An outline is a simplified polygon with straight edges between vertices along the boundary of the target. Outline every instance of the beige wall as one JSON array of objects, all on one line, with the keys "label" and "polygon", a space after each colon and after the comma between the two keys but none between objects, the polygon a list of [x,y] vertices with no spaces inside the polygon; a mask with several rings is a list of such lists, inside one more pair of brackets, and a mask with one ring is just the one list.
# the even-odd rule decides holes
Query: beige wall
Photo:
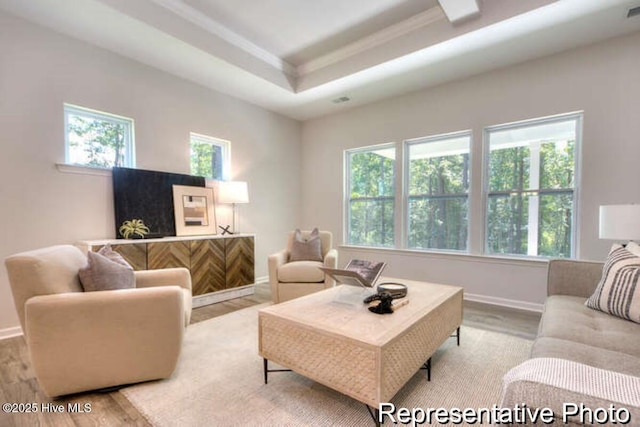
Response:
[{"label": "beige wall", "polygon": [[[611,242],[598,240],[598,208],[600,204],[640,202],[639,170],[640,148],[640,57],[640,32],[578,49],[372,104],[338,114],[304,122],[303,128],[302,220],[308,226],[319,224],[333,231],[337,242],[343,242],[342,218],[343,150],[356,147],[389,142],[401,143],[405,139],[471,129],[474,139],[472,144],[471,249],[473,255],[482,254],[481,190],[482,168],[482,129],[486,126],[580,110],[584,111],[582,158],[582,176],[579,197],[579,257],[585,259],[604,259]],[[463,285],[466,293],[478,295],[482,299],[528,307],[544,302],[546,263],[489,259],[482,257],[380,251],[340,248],[340,265],[354,257],[386,260],[389,264],[387,272],[400,277],[430,280]]]},{"label": "beige wall", "polygon": [[[63,101],[133,118],[135,125],[137,168],[189,174],[188,136],[191,131],[231,140],[233,178],[248,181],[251,204],[239,207],[240,226],[243,231],[256,233],[256,273],[258,277],[267,275],[266,257],[283,246],[286,232],[297,222],[299,211],[299,169],[301,126],[298,122],[222,94],[198,86],[106,51],[66,37],[0,12],[0,144],[2,154],[0,158],[0,259],[17,252],[54,244],[71,243],[81,239],[114,237],[112,189],[110,177],[61,173],[54,165],[64,160]],[[18,325],[4,265],[0,270],[0,336]]]}]

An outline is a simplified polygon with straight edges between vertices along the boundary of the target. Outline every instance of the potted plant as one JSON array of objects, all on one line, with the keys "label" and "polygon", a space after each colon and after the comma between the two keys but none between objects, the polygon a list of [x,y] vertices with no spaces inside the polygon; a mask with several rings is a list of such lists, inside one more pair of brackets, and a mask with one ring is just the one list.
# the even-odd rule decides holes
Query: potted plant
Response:
[{"label": "potted plant", "polygon": [[123,222],[119,229],[119,233],[126,239],[137,239],[144,238],[146,234],[148,234],[150,230],[144,223],[142,219],[131,219]]}]

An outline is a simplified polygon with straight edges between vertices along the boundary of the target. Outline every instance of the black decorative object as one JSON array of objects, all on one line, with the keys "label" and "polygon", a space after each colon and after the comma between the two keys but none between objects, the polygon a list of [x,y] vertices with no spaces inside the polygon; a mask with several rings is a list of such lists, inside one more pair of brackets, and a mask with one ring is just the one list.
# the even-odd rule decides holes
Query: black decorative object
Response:
[{"label": "black decorative object", "polygon": [[115,218],[115,233],[118,238],[123,238],[118,231],[123,222],[133,218],[142,220],[151,232],[146,237],[176,236],[172,185],[180,185],[204,187],[205,181],[204,177],[137,169],[114,167],[112,171]]},{"label": "black decorative object", "polygon": [[228,229],[232,226],[230,225],[228,225],[224,227],[222,226],[218,226],[222,231],[222,235],[227,235],[225,234],[233,235],[234,233]]},{"label": "black decorative object", "polygon": [[376,294],[377,298],[381,301],[375,306],[369,307],[370,311],[377,314],[388,314],[393,313],[393,306],[392,304],[393,300],[393,296],[385,292],[380,294]]}]

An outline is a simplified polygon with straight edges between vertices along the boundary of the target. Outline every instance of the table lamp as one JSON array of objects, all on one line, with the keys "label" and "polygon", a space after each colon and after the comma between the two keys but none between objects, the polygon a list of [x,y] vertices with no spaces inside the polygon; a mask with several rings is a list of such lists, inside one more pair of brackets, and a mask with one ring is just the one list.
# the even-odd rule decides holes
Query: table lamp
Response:
[{"label": "table lamp", "polygon": [[606,205],[600,206],[599,217],[599,238],[603,239],[628,241],[631,240],[640,240],[640,204],[625,204],[621,205]]},{"label": "table lamp", "polygon": [[247,182],[241,181],[220,181],[218,184],[217,199],[218,203],[225,204],[232,204],[233,208],[232,229],[234,234],[238,233],[236,226],[236,205],[242,203],[249,203]]}]

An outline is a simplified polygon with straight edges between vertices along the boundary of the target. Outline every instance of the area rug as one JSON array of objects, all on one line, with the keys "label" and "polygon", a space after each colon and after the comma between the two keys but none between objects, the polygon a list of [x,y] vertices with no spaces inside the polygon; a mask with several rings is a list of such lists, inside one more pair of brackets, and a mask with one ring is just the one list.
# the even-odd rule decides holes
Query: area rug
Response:
[{"label": "area rug", "polygon": [[[263,381],[263,363],[257,352],[257,311],[268,304],[264,304],[188,326],[178,367],[171,378],[132,386],[120,390],[153,426],[225,426],[229,425],[256,426],[369,426],[374,423],[365,405],[295,373],[287,372],[270,374],[267,386]],[[500,400],[502,376],[511,368],[527,359],[531,346],[531,341],[499,333],[462,326],[461,344],[458,348],[453,338],[446,341],[432,358],[432,380],[428,382],[424,371],[419,371],[392,400],[396,407],[417,408],[489,408]]]}]

